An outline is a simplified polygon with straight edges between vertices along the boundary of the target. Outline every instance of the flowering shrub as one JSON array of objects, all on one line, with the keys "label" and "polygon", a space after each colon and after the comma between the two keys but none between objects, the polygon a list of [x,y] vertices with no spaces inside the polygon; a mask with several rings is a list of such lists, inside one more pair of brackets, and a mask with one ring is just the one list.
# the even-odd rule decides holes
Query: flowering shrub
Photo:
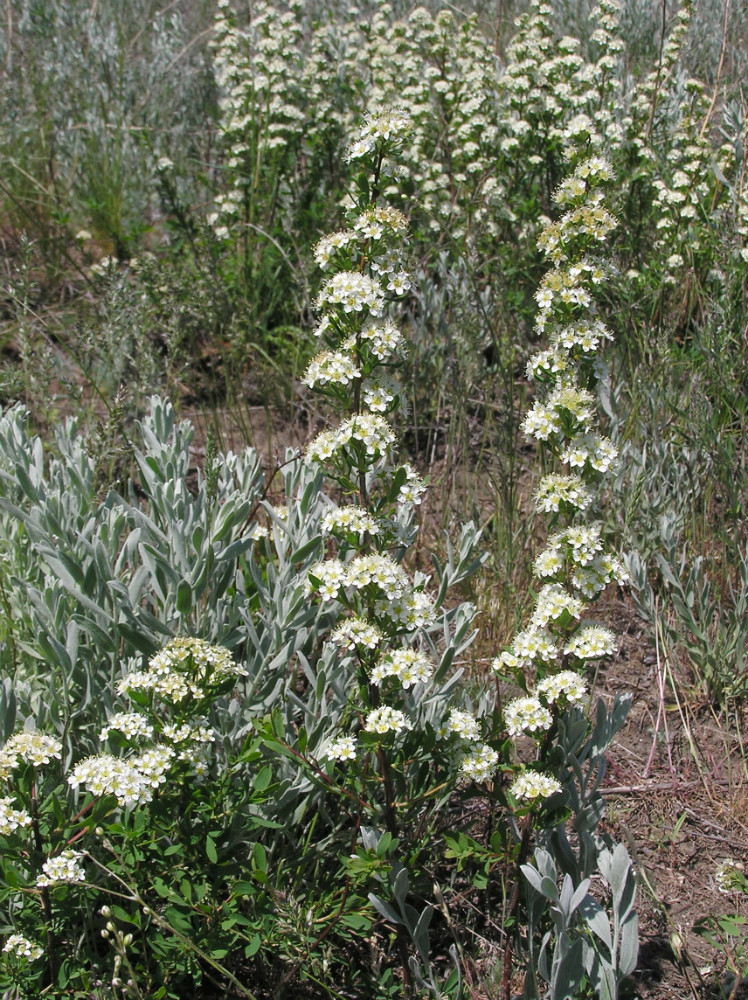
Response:
[{"label": "flowering shrub", "polygon": [[[626,574],[612,550],[600,492],[628,478],[628,522],[651,521],[646,539],[678,607],[679,625],[661,630],[671,645],[685,647],[709,699],[744,690],[745,585],[725,613],[677,550],[682,514],[660,518],[667,491],[657,478],[687,475],[691,452],[678,456],[687,411],[717,443],[727,466],[744,417],[743,323],[748,229],[744,103],[721,88],[722,61],[709,88],[688,69],[690,1],[662,25],[661,50],[632,83],[631,7],[603,0],[574,38],[549,3],[533,0],[505,48],[485,34],[485,18],[417,7],[256,2],[249,8],[219,0],[209,49],[184,44],[182,19],[164,20],[153,84],[189,55],[215,83],[217,143],[161,127],[153,99],[136,114],[137,62],[131,60],[100,128],[81,99],[76,128],[35,154],[46,179],[32,197],[23,193],[25,134],[14,115],[13,206],[55,204],[54,233],[75,232],[68,249],[115,319],[90,340],[109,385],[177,370],[180,351],[223,343],[279,369],[304,357],[304,407],[315,391],[341,416],[275,470],[282,487],[273,499],[255,453],[212,455],[194,486],[189,431],[159,399],[122,448],[134,471],[124,487],[112,484],[116,462],[70,423],[59,427],[51,458],[17,406],[0,416],[0,650],[15,674],[13,697],[29,727],[8,736],[0,755],[0,833],[10,843],[4,967],[10,988],[95,990],[98,977],[119,992],[199,990],[210,974],[240,993],[266,973],[286,987],[344,981],[350,991],[459,993],[462,878],[494,887],[509,866],[519,887],[503,901],[517,932],[503,952],[502,996],[518,960],[524,964],[526,997],[585,988],[614,995],[635,953],[634,882],[626,852],[600,839],[602,756],[626,714],[621,701],[587,719],[590,668],[617,651],[616,635],[588,618],[590,603]],[[543,455],[533,511],[547,526],[545,547],[534,559],[530,615],[493,664],[499,699],[459,672],[474,632],[475,609],[448,596],[479,564],[480,533],[470,524],[429,578],[412,547],[425,482],[416,470],[426,434],[432,455],[457,451],[455,414],[473,457],[477,430],[501,482],[506,462]],[[661,351],[701,357],[695,407],[673,395],[673,440],[633,455],[601,353],[616,350],[622,363],[650,355],[665,380]],[[38,22],[26,0],[12,0],[2,61],[9,71]],[[35,321],[30,267],[27,288],[12,287],[29,390],[34,372],[26,332]],[[70,81],[82,63],[61,58],[75,30],[54,32],[60,58],[42,63],[38,80]],[[588,880],[605,880],[616,903],[609,946],[596,939],[600,910]],[[95,10],[82,33],[107,68],[117,45]],[[137,240],[134,217],[158,221],[151,252],[124,263]],[[452,833],[458,801],[469,815],[490,815],[491,838],[479,846],[469,821]],[[692,486],[707,500],[714,455],[702,445]],[[91,164],[100,146],[119,180],[106,195]],[[526,366],[533,397],[519,425],[517,366]],[[725,481],[740,546],[741,497],[731,472]],[[631,557],[632,573],[658,619],[643,560]],[[85,947],[74,943],[74,915],[92,906]],[[50,26],[78,26],[78,15],[51,4]],[[22,93],[38,95],[30,59],[22,61]],[[400,462],[399,446],[407,426],[419,458]],[[313,259],[323,276],[314,301],[307,291]],[[175,865],[147,882],[163,848]],[[315,348],[299,333],[316,310]],[[150,170],[161,205],[150,204],[143,178]],[[131,170],[140,130],[149,157]],[[596,419],[601,392],[612,431]],[[87,963],[54,957],[86,948]],[[46,132],[42,102],[34,104],[39,134]],[[736,365],[718,367],[725,343]],[[132,197],[128,215],[113,189]],[[68,212],[65,193],[84,199]]]}]

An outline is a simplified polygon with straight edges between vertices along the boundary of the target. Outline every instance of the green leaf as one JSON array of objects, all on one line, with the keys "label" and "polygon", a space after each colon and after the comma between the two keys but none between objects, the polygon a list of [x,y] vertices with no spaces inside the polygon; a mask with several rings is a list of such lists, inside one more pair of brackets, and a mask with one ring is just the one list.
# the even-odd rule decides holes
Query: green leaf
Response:
[{"label": "green leaf", "polygon": [[214,864],[218,862],[218,856],[215,841],[210,834],[206,838],[206,854],[210,862]]},{"label": "green leaf", "polygon": [[370,198],[370,192],[369,179],[366,172],[362,171],[356,178],[356,185],[361,194],[361,203],[362,205],[369,202]]},{"label": "green leaf", "polygon": [[341,923],[349,927],[354,930],[359,930],[367,932],[371,929],[372,924],[371,920],[362,914],[358,913],[349,913],[341,917]]},{"label": "green leaf", "polygon": [[193,603],[192,596],[192,589],[188,581],[181,579],[177,587],[176,603],[177,611],[181,614],[187,614],[192,608]]},{"label": "green leaf", "polygon": [[254,935],[247,945],[245,946],[244,953],[245,957],[249,958],[256,954],[259,950],[262,942],[260,935]]},{"label": "green leaf", "polygon": [[237,898],[256,895],[258,891],[257,887],[254,883],[244,880],[236,881],[232,886],[232,892]]},{"label": "green leaf", "polygon": [[267,856],[265,847],[259,843],[255,843],[253,849],[253,861],[256,870],[264,874],[267,870]]}]

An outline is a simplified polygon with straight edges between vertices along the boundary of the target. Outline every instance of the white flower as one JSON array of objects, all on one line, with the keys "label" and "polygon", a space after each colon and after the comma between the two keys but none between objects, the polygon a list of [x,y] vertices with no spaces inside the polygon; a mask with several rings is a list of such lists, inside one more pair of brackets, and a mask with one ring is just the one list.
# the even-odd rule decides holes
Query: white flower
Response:
[{"label": "white flower", "polygon": [[578,630],[567,644],[564,650],[564,654],[571,654],[579,659],[594,659],[615,654],[617,639],[614,632],[600,626],[587,626]]},{"label": "white flower", "polygon": [[330,743],[325,751],[325,755],[328,760],[337,760],[344,761],[356,758],[356,747],[354,739],[345,735]]},{"label": "white flower", "polygon": [[402,343],[402,334],[391,321],[386,320],[381,324],[370,323],[364,326],[359,335],[362,341],[367,343],[373,354],[380,360],[385,360],[393,354]]},{"label": "white flower", "polygon": [[326,534],[337,533],[345,534],[349,533],[362,536],[367,532],[371,535],[379,534],[380,529],[378,523],[368,511],[361,507],[353,505],[348,505],[338,508],[334,508],[326,512],[321,521],[320,526],[322,532]]},{"label": "white flower", "polygon": [[381,316],[384,306],[384,293],[380,284],[367,275],[356,272],[340,272],[329,278],[320,291],[317,301],[318,308],[340,305],[346,313],[367,311],[371,316]]},{"label": "white flower", "polygon": [[18,810],[13,807],[13,799],[11,795],[0,798],[0,834],[7,837],[21,827],[28,827],[31,823],[31,817],[26,810]]},{"label": "white flower", "polygon": [[383,706],[370,712],[364,726],[365,731],[381,735],[391,732],[399,733],[412,729],[412,724],[402,711],[388,706]]},{"label": "white flower", "polygon": [[564,566],[563,554],[559,546],[550,546],[537,557],[534,564],[534,572],[536,576],[543,577],[551,577],[556,575]]},{"label": "white flower", "polygon": [[228,678],[246,676],[247,670],[234,662],[228,650],[194,637],[179,637],[172,640],[150,659],[148,671],[135,671],[127,675],[118,682],[117,689],[120,694],[136,691],[151,691],[172,702],[179,702],[191,695],[194,699],[204,697],[206,685],[222,682]]},{"label": "white flower", "polygon": [[526,435],[545,442],[553,435],[561,432],[561,424],[557,414],[554,409],[548,407],[542,403],[536,402],[525,416],[522,426],[522,430]]},{"label": "white flower", "polygon": [[413,468],[410,465],[406,464],[401,467],[405,471],[406,477],[406,481],[400,488],[398,498],[399,503],[407,506],[412,505],[419,505],[427,487],[424,482]]},{"label": "white flower", "polygon": [[149,749],[131,759],[131,764],[142,776],[143,780],[149,784],[151,788],[157,788],[165,783],[167,770],[175,756],[175,751],[169,746],[157,746]]},{"label": "white flower", "polygon": [[306,589],[309,594],[315,589],[323,601],[335,600],[346,579],[346,567],[340,560],[332,559],[314,564],[309,572],[309,577],[319,582],[315,583],[310,579]]},{"label": "white flower", "polygon": [[371,676],[372,683],[379,686],[385,678],[391,676],[397,678],[405,689],[413,686],[419,682],[424,682],[430,678],[434,669],[434,665],[431,659],[422,652],[412,649],[399,649],[386,654],[373,669]]},{"label": "white flower", "polygon": [[481,736],[479,723],[471,713],[457,709],[452,709],[448,718],[439,728],[437,735],[441,738],[456,735],[461,739],[471,742],[477,741]]},{"label": "white flower", "polygon": [[7,939],[2,949],[4,953],[12,953],[17,957],[34,959],[38,959],[43,953],[43,949],[36,943],[30,941],[20,934],[11,934]]},{"label": "white flower", "polygon": [[343,248],[356,239],[356,234],[350,230],[332,233],[326,236],[321,239],[314,248],[314,257],[319,267],[323,270],[327,270],[335,254],[339,249]]},{"label": "white flower", "polygon": [[721,860],[715,871],[714,879],[719,891],[723,893],[730,893],[740,891],[744,891],[744,886],[746,882],[742,863],[730,858]]},{"label": "white flower", "polygon": [[337,384],[346,385],[361,376],[361,370],[356,365],[352,356],[344,352],[328,352],[319,353],[310,363],[302,380],[307,386],[324,385],[329,382]]},{"label": "white flower", "polygon": [[117,713],[109,718],[107,726],[102,729],[99,735],[101,741],[105,741],[112,730],[122,733],[127,739],[133,739],[138,737],[151,738],[154,731],[152,726],[142,714],[134,713]]},{"label": "white flower", "polygon": [[556,474],[548,474],[541,479],[536,495],[536,507],[539,511],[547,513],[557,512],[563,506],[584,510],[592,504],[592,495],[579,476],[564,476]]},{"label": "white flower", "polygon": [[349,587],[360,590],[372,585],[382,592],[386,599],[390,601],[403,596],[409,588],[409,581],[407,575],[400,565],[389,556],[376,553],[355,557],[346,567],[345,583]]},{"label": "white flower", "polygon": [[585,679],[574,671],[565,670],[554,675],[548,676],[538,683],[536,688],[537,694],[541,696],[550,704],[562,702],[572,705],[578,705],[582,703],[587,693],[587,685]]},{"label": "white flower", "polygon": [[559,652],[552,635],[544,627],[532,626],[516,635],[511,647],[511,651],[523,665],[529,665],[537,659],[547,663],[557,659]]},{"label": "white flower", "polygon": [[[189,743],[204,744],[215,742],[216,735],[214,730],[195,720],[178,725],[166,724],[163,729],[163,737],[173,744]],[[183,759],[180,755],[179,759]]]},{"label": "white flower", "polygon": [[552,776],[536,771],[525,771],[518,776],[510,788],[510,795],[519,802],[533,802],[540,798],[547,798],[561,790],[561,783]]},{"label": "white flower", "polygon": [[510,702],[504,710],[504,719],[509,736],[517,736],[523,733],[531,733],[548,730],[552,724],[553,720],[552,716],[548,709],[535,697],[520,697]]},{"label": "white flower", "polygon": [[376,625],[356,616],[343,620],[333,632],[331,637],[333,642],[345,649],[353,650],[357,648],[363,648],[374,649],[381,643],[383,636],[381,631]]},{"label": "white flower", "polygon": [[131,806],[148,802],[152,800],[152,787],[148,778],[136,765],[134,761],[107,755],[98,755],[84,760],[77,765],[67,779],[73,789],[83,784],[92,795],[99,796],[113,795],[117,799],[120,806]]},{"label": "white flower", "polygon": [[572,618],[578,618],[582,612],[584,605],[582,601],[571,594],[560,584],[552,583],[543,587],[537,597],[536,607],[531,619],[531,626],[543,628],[551,621],[556,622],[568,615]]},{"label": "white flower", "polygon": [[85,872],[79,863],[84,854],[71,850],[65,850],[60,854],[51,858],[42,864],[43,875],[38,876],[36,884],[40,887],[85,880]]},{"label": "white flower", "polygon": [[461,780],[465,782],[470,781],[481,783],[491,780],[496,771],[499,761],[499,754],[486,744],[479,744],[460,754],[458,758],[458,765]]},{"label": "white flower", "polygon": [[61,758],[62,741],[36,730],[18,732],[9,738],[0,751],[0,779],[7,779],[12,770],[19,766],[20,762],[29,763],[37,767],[49,764],[52,758]]}]

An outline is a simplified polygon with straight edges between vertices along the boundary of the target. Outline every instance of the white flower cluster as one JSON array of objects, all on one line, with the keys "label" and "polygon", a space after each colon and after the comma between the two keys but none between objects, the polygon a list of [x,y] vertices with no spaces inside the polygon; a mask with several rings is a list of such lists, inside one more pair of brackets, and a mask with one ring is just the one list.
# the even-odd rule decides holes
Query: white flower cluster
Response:
[{"label": "white flower cluster", "polygon": [[441,740],[456,737],[461,744],[456,760],[460,783],[474,782],[481,783],[491,780],[499,764],[499,754],[488,745],[480,741],[481,729],[478,720],[470,713],[460,709],[453,708],[437,730],[437,738]]},{"label": "white flower cluster", "polygon": [[[555,199],[568,210],[559,222],[548,225],[538,243],[553,263],[538,292],[538,330],[548,332],[551,344],[532,357],[526,371],[545,388],[545,396],[537,399],[525,418],[524,432],[545,443],[554,455],[576,472],[566,475],[551,473],[542,477],[534,500],[539,511],[568,519],[567,526],[551,535],[544,551],[535,559],[535,573],[543,582],[528,628],[516,635],[512,644],[493,663],[494,671],[539,671],[541,678],[533,691],[508,703],[503,713],[508,736],[530,735],[537,739],[552,728],[555,711],[582,704],[587,696],[587,683],[575,670],[557,668],[562,655],[585,661],[614,652],[615,636],[605,628],[579,625],[586,601],[591,600],[612,580],[623,582],[627,577],[620,561],[605,551],[600,523],[582,524],[573,521],[593,504],[593,493],[588,482],[595,474],[609,471],[618,456],[613,444],[594,431],[595,350],[611,335],[602,323],[590,315],[591,287],[603,279],[603,271],[590,256],[590,247],[603,242],[616,223],[606,208],[598,186],[612,177],[612,169],[604,158],[596,154],[580,158],[572,175],[562,182]],[[510,792],[519,803],[544,798],[561,788],[556,780],[535,770],[519,774]],[[568,138],[587,133],[595,127],[588,115],[579,113],[567,126]]]},{"label": "white flower cluster", "polygon": [[114,731],[122,733],[127,739],[143,738],[148,739],[152,738],[154,731],[153,727],[142,714],[135,712],[129,713],[118,713],[110,717],[107,725],[101,731],[99,735],[100,742],[106,740],[110,732]]},{"label": "white flower cluster", "polygon": [[334,630],[331,637],[333,642],[345,649],[354,650],[358,648],[369,649],[376,649],[384,639],[381,629],[372,623],[357,616],[344,619]]},{"label": "white flower cluster", "polygon": [[572,655],[578,659],[596,659],[614,654],[617,647],[616,635],[613,631],[600,626],[587,626],[578,630],[565,646],[564,653]]},{"label": "white flower cluster", "polygon": [[460,709],[451,709],[450,714],[437,731],[437,736],[441,739],[455,735],[460,739],[472,742],[477,741],[480,737],[480,727],[478,722],[472,714]]},{"label": "white flower cluster", "polygon": [[544,799],[561,791],[561,783],[552,776],[539,771],[526,770],[519,774],[510,788],[510,795],[519,803],[526,803],[533,804],[539,799]]},{"label": "white flower cluster", "polygon": [[[381,596],[374,601],[374,613],[380,617],[386,617],[411,629],[430,626],[433,622],[435,614],[432,599],[422,591],[414,590],[406,573],[391,557],[376,552],[357,557],[346,564],[334,558],[316,564],[310,569],[306,593],[318,593],[322,600],[329,601],[337,599],[343,590],[348,589],[359,592],[373,587]],[[349,619],[350,625],[344,623],[332,638],[349,648],[362,644],[370,646],[370,642],[378,642],[381,635],[377,630],[367,631],[358,619]],[[363,643],[361,638],[365,634],[371,637]]]},{"label": "white flower cluster", "polygon": [[582,259],[566,267],[555,267],[545,275],[535,296],[540,310],[536,318],[536,326],[541,332],[549,325],[554,310],[560,311],[566,321],[572,321],[580,310],[587,310],[592,305],[592,297],[588,284],[600,284],[604,278],[604,272],[602,268],[589,259]]},{"label": "white flower cluster", "polygon": [[379,281],[364,274],[347,271],[343,271],[335,274],[324,283],[316,301],[317,308],[322,309],[327,306],[341,306],[345,313],[367,312],[370,316],[381,317],[384,307],[384,292]]},{"label": "white flower cluster", "polygon": [[559,651],[552,634],[545,628],[537,626],[533,626],[517,634],[508,650],[502,652],[498,658],[494,660],[493,667],[497,672],[502,672],[503,668],[517,669],[528,668],[538,663],[552,664],[558,659]]},{"label": "white flower cluster", "polygon": [[570,572],[572,585],[590,600],[613,580],[623,584],[628,578],[621,561],[605,552],[601,536],[601,527],[599,522],[588,526],[576,525],[553,535],[548,541],[547,547],[536,559],[534,567],[535,574],[542,578],[558,578]]},{"label": "white flower cluster", "polygon": [[351,588],[361,590],[372,585],[382,592],[389,601],[402,597],[409,588],[409,579],[403,568],[389,556],[375,553],[356,557],[347,564],[334,559],[315,564],[310,571],[310,576],[320,581],[318,588],[311,585],[308,589],[317,589],[323,599],[332,600],[336,598],[342,588]]},{"label": "white flower cluster", "polygon": [[427,488],[425,483],[415,470],[408,464],[401,466],[406,476],[405,482],[399,487],[398,503],[406,507],[420,504],[423,495]]},{"label": "white flower cluster", "polygon": [[548,704],[565,705],[579,705],[583,703],[587,693],[587,685],[585,679],[573,670],[563,670],[556,674],[546,677],[537,684],[536,690],[538,695]]},{"label": "white flower cluster", "polygon": [[363,726],[366,732],[383,735],[389,732],[400,733],[413,728],[412,723],[402,710],[385,705],[370,711]]},{"label": "white flower cluster", "polygon": [[[402,334],[396,326],[390,320],[385,320],[381,323],[366,323],[358,334],[360,340],[372,353],[378,360],[385,361],[394,355],[402,343]],[[349,350],[353,347],[353,341],[347,341],[344,346]]]},{"label": "white flower cluster", "polygon": [[207,219],[219,239],[227,239],[241,218],[243,207],[249,199],[253,176],[264,160],[290,147],[305,134],[306,120],[304,95],[301,83],[303,56],[300,46],[302,28],[293,12],[279,9],[267,0],[255,0],[249,25],[243,29],[238,26],[228,4],[219,4],[214,23],[213,68],[219,92],[219,126],[224,140],[225,156],[223,174],[229,181],[228,189],[214,199],[214,210]]},{"label": "white flower cluster", "polygon": [[715,871],[714,878],[715,883],[719,891],[726,894],[741,891],[745,891],[746,883],[746,879],[744,871],[744,865],[734,859],[726,858],[719,863]]},{"label": "white flower cluster", "polygon": [[379,240],[389,231],[404,238],[408,231],[408,223],[404,215],[398,210],[390,206],[373,206],[367,209],[353,221],[353,230],[368,239]]},{"label": "white flower cluster", "polygon": [[385,455],[395,441],[395,432],[385,418],[378,414],[361,413],[350,417],[338,427],[321,432],[311,443],[307,450],[307,456],[310,461],[323,462],[348,445],[352,440],[364,444],[367,455],[374,456]]},{"label": "white flower cluster", "polygon": [[566,568],[571,568],[571,585],[589,599],[593,598],[614,580],[621,586],[628,581],[628,575],[620,560],[604,551],[598,524],[586,528],[582,526],[574,526],[552,537],[549,541],[549,546],[536,560],[535,568],[537,575],[545,577],[556,576]]},{"label": "white flower cluster", "polygon": [[55,856],[50,858],[42,864],[43,874],[39,875],[36,882],[38,887],[44,887],[79,881],[85,881],[85,871],[80,864],[80,859],[84,857],[82,853],[68,849]]},{"label": "white flower cluster", "polygon": [[332,760],[345,761],[355,759],[357,753],[355,741],[352,737],[344,736],[330,742],[325,751],[325,755],[328,760]]},{"label": "white flower cluster", "polygon": [[579,618],[583,610],[584,605],[582,600],[569,593],[561,584],[553,583],[544,586],[538,594],[535,609],[531,618],[531,626],[535,628],[544,628],[551,622],[565,626],[569,619]]},{"label": "white flower cluster", "polygon": [[31,823],[31,817],[27,811],[23,809],[19,810],[13,807],[13,800],[12,796],[0,797],[0,833],[4,836],[9,836],[20,828],[29,826]]},{"label": "white flower cluster", "polygon": [[528,696],[515,699],[504,708],[504,720],[509,736],[516,736],[526,733],[543,732],[549,730],[554,720],[551,713],[536,697]]},{"label": "white flower cluster", "polygon": [[119,758],[106,754],[89,757],[77,764],[68,778],[68,782],[74,790],[83,784],[92,795],[99,796],[113,795],[121,806],[133,806],[151,801],[154,789],[165,783],[167,772],[176,752],[170,747],[154,747],[141,755],[128,758]]},{"label": "white flower cluster", "polygon": [[459,18],[446,9],[434,14],[421,5],[402,17],[393,18],[391,5],[381,5],[371,18],[365,52],[366,64],[372,87],[371,100],[381,102],[396,99],[407,106],[413,119],[413,128],[399,156],[397,165],[419,193],[420,207],[433,230],[449,232],[453,237],[469,240],[481,232],[498,234],[497,214],[506,212],[501,184],[496,184],[494,164],[497,146],[497,79],[490,46],[486,45],[475,15]]},{"label": "white flower cluster", "polygon": [[387,141],[402,140],[412,128],[412,121],[407,111],[392,107],[388,107],[367,114],[364,123],[360,129],[358,138],[350,146],[346,155],[349,161],[368,155],[382,140]]},{"label": "white flower cluster", "polygon": [[147,671],[133,671],[119,681],[117,687],[118,693],[125,694],[134,691],[149,691],[171,702],[180,702],[190,696],[196,699],[204,698],[211,686],[233,677],[246,676],[247,671],[235,663],[227,649],[212,645],[203,640],[190,637],[180,637],[172,640],[150,659]]},{"label": "white flower cluster", "polygon": [[40,958],[43,953],[41,946],[34,942],[30,941],[22,935],[18,934],[11,934],[7,938],[3,947],[3,953],[12,954],[19,958],[30,959],[34,960]]},{"label": "white flower cluster", "polygon": [[62,746],[61,741],[36,730],[18,732],[10,737],[0,751],[0,779],[7,779],[11,772],[22,763],[28,763],[37,767],[49,764],[53,758],[60,759]]},{"label": "white flower cluster", "polygon": [[586,357],[592,357],[598,349],[603,341],[613,339],[613,335],[601,321],[583,318],[550,330],[550,339],[553,351],[562,351],[570,355],[573,360]]},{"label": "white flower cluster", "polygon": [[616,468],[618,456],[618,451],[609,439],[598,434],[585,434],[575,438],[561,453],[561,461],[573,468],[584,469],[588,467],[598,472],[605,473]]},{"label": "white flower cluster", "polygon": [[363,387],[363,402],[366,408],[375,413],[382,413],[388,411],[396,396],[400,393],[400,389],[394,379],[389,378],[376,382],[367,380]]},{"label": "white flower cluster", "polygon": [[332,352],[328,351],[319,354],[311,361],[302,380],[307,386],[324,385],[330,383],[346,385],[361,377],[361,370],[356,364],[352,356],[348,353],[340,351]]},{"label": "white flower cluster", "polygon": [[[516,158],[522,151],[531,161],[535,150],[542,151],[537,139],[544,143],[555,137],[565,142],[588,142],[594,147],[600,146],[602,133],[609,142],[616,143],[624,137],[620,121],[619,75],[614,72],[623,44],[619,36],[618,5],[614,0],[604,0],[590,13],[600,26],[593,32],[597,59],[587,63],[579,53],[580,44],[577,39],[568,37],[555,40],[553,7],[544,0],[532,0],[529,11],[516,21],[518,29],[507,51],[507,64],[500,84],[513,113],[503,121],[501,151]],[[579,197],[583,193],[577,185],[569,184],[565,191]]]},{"label": "white flower cluster", "polygon": [[556,513],[563,509],[584,511],[592,504],[593,495],[579,475],[569,475],[569,476],[552,473],[542,477],[535,496],[535,504],[538,511],[548,513]]},{"label": "white flower cluster", "polygon": [[602,193],[598,192],[585,203],[574,208],[565,214],[557,221],[546,226],[538,240],[538,246],[547,258],[555,264],[560,264],[568,260],[573,251],[570,246],[580,234],[589,236],[602,243],[616,226],[617,221],[604,205]]},{"label": "white flower cluster", "polygon": [[482,743],[463,750],[458,756],[457,762],[461,781],[465,783],[472,781],[476,783],[484,783],[492,779],[497,769],[499,762],[499,754],[488,745]]},{"label": "white flower cluster", "polygon": [[325,534],[351,534],[362,536],[366,533],[373,535],[379,534],[380,528],[375,518],[366,509],[353,505],[348,505],[326,511],[320,523],[321,531]]},{"label": "white flower cluster", "polygon": [[401,648],[384,655],[373,669],[371,675],[371,682],[379,687],[387,677],[393,677],[399,680],[403,688],[409,688],[420,682],[425,682],[432,676],[434,669],[434,663],[426,654],[411,648]]},{"label": "white flower cluster", "polygon": [[177,725],[168,724],[163,727],[163,737],[172,744],[190,743],[195,744],[206,744],[215,742],[216,738],[215,730],[196,720]]},{"label": "white flower cluster", "polygon": [[523,423],[523,430],[529,436],[533,436],[539,440],[547,440],[555,434],[565,433],[586,434],[590,427],[593,416],[592,410],[593,398],[590,392],[572,385],[562,385],[555,389],[545,403],[537,401],[528,412]]},{"label": "white flower cluster", "polygon": [[345,248],[357,239],[356,233],[352,230],[346,230],[329,234],[321,238],[316,245],[313,252],[317,265],[324,271],[328,270],[334,263],[338,251]]}]

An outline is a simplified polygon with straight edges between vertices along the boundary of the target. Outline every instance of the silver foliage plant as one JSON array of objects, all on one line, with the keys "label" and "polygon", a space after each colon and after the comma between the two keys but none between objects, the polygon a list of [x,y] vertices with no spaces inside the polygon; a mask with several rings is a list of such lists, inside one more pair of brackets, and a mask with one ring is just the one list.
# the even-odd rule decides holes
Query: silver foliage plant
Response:
[{"label": "silver foliage plant", "polygon": [[0,417],[0,551],[7,632],[1,638],[5,657],[41,721],[48,717],[61,727],[75,718],[96,728],[113,705],[113,686],[123,672],[154,653],[173,636],[192,633],[231,649],[249,669],[247,703],[257,713],[270,703],[285,683],[289,657],[306,643],[314,645],[319,616],[307,604],[297,570],[319,555],[319,478],[290,454],[282,471],[282,493],[294,498],[291,517],[279,518],[264,500],[267,486],[259,457],[253,449],[216,455],[206,475],[191,483],[193,426],[176,420],[172,404],[153,396],[150,411],[133,433],[135,471],[125,490],[99,487],[94,450],[72,418],[57,429],[55,457],[46,455],[40,437],[29,435],[26,411],[17,405]]}]

